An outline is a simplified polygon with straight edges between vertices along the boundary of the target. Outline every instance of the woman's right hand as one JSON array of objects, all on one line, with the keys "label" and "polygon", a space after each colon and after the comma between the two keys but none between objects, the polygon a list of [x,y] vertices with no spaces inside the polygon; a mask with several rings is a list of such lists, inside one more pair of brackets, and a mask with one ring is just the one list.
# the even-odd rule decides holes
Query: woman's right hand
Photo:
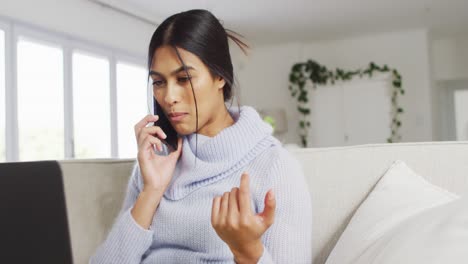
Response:
[{"label": "woman's right hand", "polygon": [[159,117],[154,115],[148,115],[140,121],[134,127],[138,148],[137,158],[144,183],[143,190],[156,191],[159,193],[164,193],[172,178],[177,161],[181,154],[182,144],[182,138],[178,138],[178,146],[176,151],[174,151],[167,156],[158,155],[154,151],[153,144],[157,147],[159,151],[162,151],[162,144],[160,138],[164,139],[166,136],[164,132],[159,126],[147,126],[147,124],[157,121]]}]

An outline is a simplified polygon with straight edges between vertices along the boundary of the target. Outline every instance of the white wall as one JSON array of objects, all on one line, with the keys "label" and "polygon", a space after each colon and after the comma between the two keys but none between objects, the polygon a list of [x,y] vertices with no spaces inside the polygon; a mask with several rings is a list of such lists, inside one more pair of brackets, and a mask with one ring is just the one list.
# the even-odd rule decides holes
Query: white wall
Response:
[{"label": "white wall", "polygon": [[436,39],[432,41],[432,51],[431,55],[433,58],[435,80],[447,80],[468,79],[468,36],[459,36],[459,37]]},{"label": "white wall", "polygon": [[437,135],[436,140],[457,140],[456,135],[456,122],[455,118],[453,94],[455,90],[464,89],[468,89],[467,83],[468,81],[468,35],[458,35],[453,37],[435,38],[431,42],[431,47],[432,69],[434,80],[434,93],[437,100],[435,104],[437,111],[435,115],[435,120]]},{"label": "white wall", "polygon": [[402,120],[403,125],[401,129],[402,141],[429,141],[433,139],[432,116],[431,71],[429,53],[429,39],[427,30],[422,29],[409,31],[389,33],[338,40],[320,41],[305,43],[293,43],[270,46],[261,46],[255,48],[245,67],[239,72],[243,102],[262,107],[279,105],[287,107],[289,131],[287,138],[290,142],[298,142],[297,130],[298,116],[295,104],[288,91],[288,76],[293,63],[313,59],[331,69],[338,67],[351,70],[366,67],[371,60],[380,65],[387,64],[391,67],[395,68],[401,73],[403,84],[406,94],[400,98],[401,105],[405,110]]},{"label": "white wall", "polygon": [[259,47],[253,46],[249,56],[247,57],[239,53],[237,48],[233,46],[231,50],[235,67],[237,78],[239,82],[241,96],[240,97],[241,104],[254,106],[258,108],[277,107],[283,107],[287,109],[287,116],[289,131],[284,140],[290,142],[295,142],[297,137],[296,129],[297,123],[295,117],[297,112],[296,105],[292,100],[288,88],[288,76],[292,65],[301,60],[299,51],[300,45],[295,42],[276,46],[267,46]]},{"label": "white wall", "polygon": [[103,8],[91,2],[83,0],[43,0],[39,1],[23,0],[2,0],[0,3],[0,17],[8,18],[28,24],[35,25],[48,30],[63,33],[83,39],[92,42],[118,49],[139,56],[146,56],[148,44],[155,27],[130,17],[120,14],[109,9]]}]

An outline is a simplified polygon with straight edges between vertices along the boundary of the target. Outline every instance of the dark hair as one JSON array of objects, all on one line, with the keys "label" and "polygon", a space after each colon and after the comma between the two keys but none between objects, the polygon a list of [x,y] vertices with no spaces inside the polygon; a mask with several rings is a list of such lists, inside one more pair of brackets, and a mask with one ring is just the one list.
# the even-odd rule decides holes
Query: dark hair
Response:
[{"label": "dark hair", "polygon": [[[223,27],[221,23],[209,10],[195,9],[172,15],[163,21],[157,28],[153,34],[149,45],[148,56],[148,74],[151,69],[154,54],[157,48],[165,45],[173,47],[186,72],[187,76],[190,76],[177,48],[182,48],[196,55],[207,67],[213,78],[222,77],[225,82],[223,89],[223,96],[225,102],[232,98],[232,89],[234,85],[234,78],[233,67],[229,51],[228,38],[231,38],[242,50],[246,55],[246,49],[250,48],[236,36],[243,36]],[[190,78],[189,79],[195,101],[196,113],[196,132],[198,132],[198,109],[192,82]]]},{"label": "dark hair", "polygon": [[196,55],[208,68],[213,78],[218,76],[224,79],[226,84],[223,88],[224,102],[232,98],[232,88],[234,84],[234,76],[231,58],[229,51],[228,37],[232,39],[245,53],[248,45],[241,41],[236,35],[240,35],[228,29],[224,29],[220,22],[211,12],[201,9],[195,9],[175,14],[169,17],[160,24],[154,32],[150,42],[148,53],[148,71],[150,69],[156,49],[164,45],[172,46],[176,51],[184,67],[185,66],[176,48],[180,47]]}]

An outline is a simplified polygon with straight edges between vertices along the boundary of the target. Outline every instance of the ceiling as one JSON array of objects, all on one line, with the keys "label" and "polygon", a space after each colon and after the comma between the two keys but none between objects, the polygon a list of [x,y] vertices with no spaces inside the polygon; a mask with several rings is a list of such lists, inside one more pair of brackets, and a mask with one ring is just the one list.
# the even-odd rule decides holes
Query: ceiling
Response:
[{"label": "ceiling", "polygon": [[144,0],[92,0],[101,2],[158,24],[167,17],[175,13],[191,9],[205,9],[209,10],[222,21],[225,27],[236,31],[249,39],[260,42],[274,42],[333,39],[372,33],[395,31],[419,28],[428,28],[432,34],[443,37],[461,34],[468,35],[468,0],[307,0],[239,0],[235,1],[217,0],[188,0],[166,1]]}]

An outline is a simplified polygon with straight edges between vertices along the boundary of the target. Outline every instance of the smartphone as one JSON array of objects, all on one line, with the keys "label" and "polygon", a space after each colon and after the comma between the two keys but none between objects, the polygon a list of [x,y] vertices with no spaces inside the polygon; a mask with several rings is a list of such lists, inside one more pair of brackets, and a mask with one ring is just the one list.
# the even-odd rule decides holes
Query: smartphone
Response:
[{"label": "smartphone", "polygon": [[159,126],[167,136],[165,139],[160,139],[169,149],[170,152],[177,150],[178,133],[176,131],[172,126],[170,122],[157,101],[153,96],[154,114],[159,116],[159,119],[155,122],[155,126]]}]

